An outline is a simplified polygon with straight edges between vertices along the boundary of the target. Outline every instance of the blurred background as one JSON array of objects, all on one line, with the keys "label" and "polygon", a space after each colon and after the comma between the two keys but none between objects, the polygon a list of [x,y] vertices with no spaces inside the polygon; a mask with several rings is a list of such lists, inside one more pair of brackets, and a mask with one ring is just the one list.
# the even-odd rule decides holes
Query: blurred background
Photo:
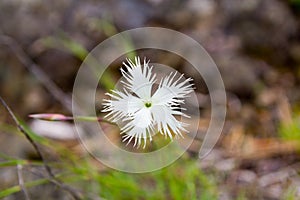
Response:
[{"label": "blurred background", "polygon": [[[33,130],[32,135],[59,180],[75,188],[84,199],[219,199],[223,200],[240,199],[300,199],[300,117],[300,29],[300,0],[243,0],[239,1],[229,0],[90,0],[83,1],[75,0],[1,0],[0,5],[0,95],[6,101],[23,125]],[[34,113],[59,113],[71,116],[70,104],[73,85],[77,71],[88,52],[105,39],[122,31],[143,26],[152,26],[168,28],[184,33],[201,43],[211,56],[220,70],[226,88],[227,100],[227,116],[222,136],[213,151],[203,160],[199,160],[197,156],[202,140],[196,140],[182,157],[172,165],[158,171],[141,175],[129,174],[112,170],[93,160],[80,146],[76,141],[73,124],[68,122],[46,122],[39,120],[31,120],[28,115]],[[69,193],[49,181],[41,160],[29,142],[17,129],[4,107],[0,106],[0,197],[6,199],[73,199]],[[200,131],[205,132],[210,118],[210,103],[205,84],[200,80],[195,80],[201,113]],[[166,53],[156,54],[152,51],[144,53],[151,60],[171,66],[186,74],[193,74],[180,58]],[[119,69],[122,59],[112,64],[110,70],[100,83],[99,93],[109,90],[120,77]],[[104,97],[99,94],[99,99]]]}]

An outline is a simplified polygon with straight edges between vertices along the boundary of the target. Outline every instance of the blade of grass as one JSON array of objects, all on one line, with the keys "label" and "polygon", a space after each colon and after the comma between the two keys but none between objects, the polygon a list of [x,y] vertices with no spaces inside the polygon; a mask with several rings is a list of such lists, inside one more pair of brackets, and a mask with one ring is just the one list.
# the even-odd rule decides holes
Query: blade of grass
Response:
[{"label": "blade of grass", "polygon": [[[3,198],[9,196],[13,194],[21,191],[21,187],[18,185],[2,190],[1,192],[0,190],[0,198]],[[41,179],[25,183],[24,185],[27,189],[28,188],[44,184],[49,183],[49,180],[45,178],[43,179]]]},{"label": "blade of grass", "polygon": [[0,162],[0,167],[8,167],[15,166],[19,164],[24,165],[28,164],[28,162],[24,160],[10,160],[8,161]]}]

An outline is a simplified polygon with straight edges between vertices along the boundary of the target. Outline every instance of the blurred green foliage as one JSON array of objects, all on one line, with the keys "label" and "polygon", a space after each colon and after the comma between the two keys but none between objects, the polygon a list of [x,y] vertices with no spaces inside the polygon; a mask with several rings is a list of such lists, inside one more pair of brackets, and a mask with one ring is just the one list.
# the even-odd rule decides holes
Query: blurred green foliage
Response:
[{"label": "blurred green foliage", "polygon": [[217,189],[213,180],[205,175],[199,168],[196,161],[185,159],[181,159],[170,166],[158,171],[145,174],[134,175],[117,171],[110,171],[99,176],[97,180],[101,187],[101,191],[100,195],[105,198],[110,199],[172,199],[176,200],[189,199],[193,200],[194,199],[210,200],[217,199]]},{"label": "blurred green foliage", "polygon": [[297,199],[296,196],[296,189],[289,189],[291,190],[287,191],[283,198],[285,200],[296,200]]},{"label": "blurred green foliage", "polygon": [[[26,129],[33,140],[61,157],[58,161],[47,162],[56,171],[61,171],[56,175],[59,180],[66,184],[74,185],[82,190],[85,199],[89,199],[90,194],[106,199],[172,199],[176,200],[187,199],[194,199],[211,200],[218,199],[217,185],[214,178],[207,175],[199,168],[197,159],[193,159],[186,155],[171,165],[163,169],[154,172],[141,174],[134,174],[126,173],[110,169],[101,172],[90,156],[79,156],[61,144],[57,144],[50,140],[39,137],[27,127],[25,123],[20,122]],[[37,161],[22,159],[17,159],[4,154],[0,154],[1,161],[0,168],[13,167],[21,165],[27,168],[41,167],[43,165],[42,161]],[[33,180],[25,180],[24,187],[31,188],[35,186],[49,183],[49,179],[41,177],[39,179]],[[21,191],[19,184],[0,191],[0,198],[8,196]],[[10,131],[13,129],[8,126],[5,131]]]},{"label": "blurred green foliage", "polygon": [[299,140],[300,142],[300,119],[298,118],[293,118],[292,122],[287,124],[285,123],[280,124],[279,129],[279,136],[284,139],[291,140]]},{"label": "blurred green foliage", "polygon": [[[126,200],[133,199],[172,199],[177,200],[186,199],[197,200],[195,199],[210,200],[218,199],[217,187],[213,178],[206,175],[197,167],[197,161],[185,158],[178,161],[170,166],[158,171],[144,174],[131,174],[113,170],[108,170],[100,173],[97,168],[91,165],[88,159],[77,160],[76,163],[59,166],[64,170],[68,169],[71,171],[65,172],[58,178],[65,183],[77,184],[85,194],[86,200],[90,193],[96,194],[100,197],[106,199],[122,199]],[[17,185],[1,191],[0,193],[0,197],[4,197],[21,191],[21,187]],[[31,161],[21,160],[14,161],[16,162],[9,161],[1,163],[0,167],[12,167],[18,164],[27,165]],[[29,181],[24,185],[29,188],[50,182],[46,179],[42,178],[34,181]]]}]

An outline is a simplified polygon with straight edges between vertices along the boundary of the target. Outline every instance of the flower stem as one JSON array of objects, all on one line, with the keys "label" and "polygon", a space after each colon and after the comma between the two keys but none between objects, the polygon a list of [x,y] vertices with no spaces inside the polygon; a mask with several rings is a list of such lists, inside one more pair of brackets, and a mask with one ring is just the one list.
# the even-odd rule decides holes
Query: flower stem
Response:
[{"label": "flower stem", "polygon": [[76,120],[83,121],[93,121],[104,122],[112,124],[114,124],[110,122],[99,117],[85,116],[79,116],[75,117],[63,115],[64,114],[50,113],[43,113],[41,114],[33,114],[29,115],[30,118],[39,119],[39,120],[54,121],[72,121]]}]

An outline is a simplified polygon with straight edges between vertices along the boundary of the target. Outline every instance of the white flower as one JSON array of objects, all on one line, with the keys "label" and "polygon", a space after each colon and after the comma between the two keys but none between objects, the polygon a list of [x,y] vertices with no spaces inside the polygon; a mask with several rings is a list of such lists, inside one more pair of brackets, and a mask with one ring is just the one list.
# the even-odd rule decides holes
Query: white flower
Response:
[{"label": "white flower", "polygon": [[145,148],[147,137],[152,141],[152,135],[159,132],[167,137],[168,135],[172,140],[172,135],[178,136],[182,136],[181,132],[187,132],[186,127],[188,124],[181,122],[174,117],[177,116],[189,117],[180,111],[185,109],[181,107],[178,107],[184,104],[184,99],[193,91],[192,84],[188,83],[193,79],[190,78],[183,80],[183,74],[178,79],[174,80],[176,76],[176,72],[170,74],[161,80],[155,92],[151,95],[154,84],[156,81],[156,74],[152,73],[153,66],[149,67],[149,61],[144,60],[143,66],[141,63],[139,57],[135,57],[135,64],[129,59],[127,59],[127,63],[123,62],[125,67],[120,69],[125,81],[121,81],[124,87],[123,91],[114,90],[110,93],[105,93],[112,98],[109,100],[105,99],[103,104],[105,108],[101,111],[109,113],[104,117],[115,123],[119,124],[122,134],[125,133],[123,137],[123,142],[128,141],[128,144],[134,137],[135,139],[134,146],[138,145],[139,148],[143,137]]}]

